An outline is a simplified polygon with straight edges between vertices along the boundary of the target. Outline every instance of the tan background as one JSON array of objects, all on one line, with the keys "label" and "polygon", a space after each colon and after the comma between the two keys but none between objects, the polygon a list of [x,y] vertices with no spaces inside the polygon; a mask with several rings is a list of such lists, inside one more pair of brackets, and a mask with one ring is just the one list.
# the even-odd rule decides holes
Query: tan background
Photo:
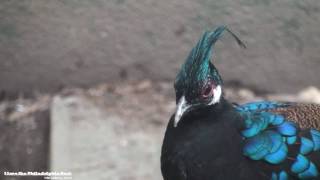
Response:
[{"label": "tan background", "polygon": [[217,43],[216,54],[216,63],[227,84],[242,85],[258,91],[281,92],[296,92],[306,86],[313,85],[320,87],[319,71],[320,67],[320,0],[283,0],[279,1],[263,0],[223,0],[219,1],[205,0],[74,0],[1,0],[0,8],[0,90],[8,94],[20,91],[28,93],[37,90],[53,92],[65,86],[88,86],[103,82],[120,81],[126,79],[140,80],[147,78],[172,81],[180,65],[184,60],[188,52],[205,29],[211,29],[221,24],[226,24],[234,31],[247,43],[248,49],[241,50],[229,36],[223,39],[223,43]]}]

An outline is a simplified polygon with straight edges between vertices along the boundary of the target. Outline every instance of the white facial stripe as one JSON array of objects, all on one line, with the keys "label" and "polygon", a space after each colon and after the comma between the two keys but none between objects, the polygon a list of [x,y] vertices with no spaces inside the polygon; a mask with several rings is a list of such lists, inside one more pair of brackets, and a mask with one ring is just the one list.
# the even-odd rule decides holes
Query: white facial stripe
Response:
[{"label": "white facial stripe", "polygon": [[211,101],[208,105],[212,105],[218,103],[220,100],[222,94],[222,90],[220,85],[217,86],[217,87],[213,89],[213,97]]},{"label": "white facial stripe", "polygon": [[177,126],[183,114],[190,106],[191,105],[188,105],[186,101],[185,96],[182,96],[179,101],[177,105],[177,107],[175,115],[174,123],[174,127],[178,127]]}]

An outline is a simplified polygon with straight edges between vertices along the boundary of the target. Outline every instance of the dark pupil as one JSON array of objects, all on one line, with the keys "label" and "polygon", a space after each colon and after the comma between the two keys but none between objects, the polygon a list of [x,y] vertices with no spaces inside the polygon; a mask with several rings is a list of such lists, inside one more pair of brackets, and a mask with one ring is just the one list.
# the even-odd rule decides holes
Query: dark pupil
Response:
[{"label": "dark pupil", "polygon": [[210,95],[211,91],[211,85],[207,85],[205,88],[205,89],[203,93],[204,96],[206,96]]}]

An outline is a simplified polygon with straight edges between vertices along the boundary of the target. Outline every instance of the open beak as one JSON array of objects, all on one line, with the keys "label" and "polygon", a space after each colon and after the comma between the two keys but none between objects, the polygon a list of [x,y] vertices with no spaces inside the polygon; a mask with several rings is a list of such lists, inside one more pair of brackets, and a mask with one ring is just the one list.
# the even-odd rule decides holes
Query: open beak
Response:
[{"label": "open beak", "polygon": [[174,121],[174,127],[177,127],[178,124],[185,112],[186,114],[187,110],[192,106],[188,104],[187,103],[187,102],[185,98],[185,96],[182,96],[178,102],[175,114]]}]

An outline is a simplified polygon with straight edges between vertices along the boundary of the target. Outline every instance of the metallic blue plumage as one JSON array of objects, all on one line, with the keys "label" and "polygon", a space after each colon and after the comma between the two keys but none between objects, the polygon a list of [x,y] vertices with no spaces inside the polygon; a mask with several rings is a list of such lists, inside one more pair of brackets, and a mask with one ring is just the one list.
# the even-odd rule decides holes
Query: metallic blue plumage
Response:
[{"label": "metallic blue plumage", "polygon": [[297,140],[297,136],[291,136],[286,138],[288,144],[290,145],[294,144]]},{"label": "metallic blue plumage", "polygon": [[270,119],[270,124],[275,125],[279,125],[283,123],[284,121],[284,117],[280,115],[276,115],[272,114],[269,113]]},{"label": "metallic blue plumage", "polygon": [[310,153],[312,150],[313,152],[314,144],[311,140],[307,139],[309,138],[302,137],[301,138],[300,153],[304,155]]},{"label": "metallic blue plumage", "polygon": [[242,131],[242,135],[246,137],[251,137],[258,134],[260,131],[260,129],[258,123],[254,123],[254,122],[250,120],[246,120],[247,124],[246,122],[246,126],[247,128],[246,129]]},{"label": "metallic blue plumage", "polygon": [[272,164],[278,164],[282,162],[287,157],[288,149],[286,144],[282,143],[281,142],[281,146],[273,153],[270,153],[266,155],[264,159],[268,162]]},{"label": "metallic blue plumage", "polygon": [[279,180],[287,180],[288,178],[287,170],[296,175],[299,179],[313,178],[318,177],[318,170],[314,163],[306,156],[309,154],[320,149],[320,131],[313,129],[310,130],[310,138],[298,133],[300,130],[294,122],[280,114],[276,114],[268,110],[275,108],[287,107],[289,105],[285,103],[279,103],[268,101],[263,101],[261,102],[244,104],[236,107],[237,110],[243,118],[243,124],[242,135],[245,139],[243,151],[243,154],[253,160],[263,160],[268,163],[276,165],[280,165],[286,161],[290,148],[298,147],[298,154],[294,157],[290,157],[290,159],[294,159],[289,169],[284,169],[279,172],[273,172],[270,179]]},{"label": "metallic blue plumage", "polygon": [[266,116],[260,115],[258,114],[260,113],[249,113],[247,112],[242,115],[246,117],[244,124],[245,128],[242,132],[243,136],[247,137],[251,137],[255,135],[256,135],[263,130],[268,126],[269,120],[268,121],[269,116],[265,115]]},{"label": "metallic blue plumage", "polygon": [[271,148],[271,143],[270,139],[266,136],[260,135],[258,135],[249,140],[245,145],[243,150],[245,155],[249,157],[254,160],[259,160],[264,158],[268,153]]},{"label": "metallic blue plumage", "polygon": [[269,137],[271,141],[271,146],[272,144],[270,151],[268,152],[273,153],[274,153],[280,149],[282,145],[283,147],[284,143],[282,140],[281,134],[280,136],[277,132],[269,130],[263,133],[269,136],[267,137]]},{"label": "metallic blue plumage", "polygon": [[282,170],[279,174],[279,176],[277,173],[273,172],[271,178],[271,180],[288,180],[288,176],[287,172],[283,171]]},{"label": "metallic blue plumage", "polygon": [[283,123],[278,126],[277,127],[278,132],[285,136],[292,136],[296,135],[296,128],[294,123],[286,121],[286,122]]},{"label": "metallic blue plumage", "polygon": [[281,171],[279,175],[279,180],[287,180],[288,179],[288,175],[285,171]]},{"label": "metallic blue plumage", "polygon": [[256,102],[244,104],[240,106],[238,106],[238,110],[245,111],[254,111],[264,109],[268,109],[280,107],[285,107],[286,105],[287,104],[280,103],[269,101],[259,101],[261,102]]},{"label": "metallic blue plumage", "polygon": [[314,144],[314,149],[312,150],[316,151],[320,150],[320,132],[316,130],[312,129],[311,128],[310,132],[312,139],[312,140]]},{"label": "metallic blue plumage", "polygon": [[302,179],[313,178],[318,176],[318,172],[317,167],[313,164],[315,163],[310,162],[310,164],[307,170],[306,170],[301,173],[299,173],[298,177]]},{"label": "metallic blue plumage", "polygon": [[[264,103],[258,103],[258,106],[252,103],[244,106],[249,107],[241,114],[246,114],[242,117],[246,117],[245,122],[245,128],[242,132],[242,135],[247,138],[247,142],[244,148],[244,154],[250,158],[256,160],[263,159],[268,162],[272,164],[277,164],[282,162],[286,157],[288,151],[287,146],[283,141],[283,136],[285,135],[289,136],[295,135],[296,130],[295,126],[291,123],[285,122],[283,117],[267,112],[252,112],[252,109],[257,109],[263,107],[272,107],[276,104],[263,102]],[[273,126],[274,124],[276,127],[277,131],[265,130],[268,126]]]},{"label": "metallic blue plumage", "polygon": [[291,167],[291,171],[295,173],[300,173],[304,171],[310,166],[310,162],[306,157],[302,155],[298,155],[296,159],[296,160]]}]

